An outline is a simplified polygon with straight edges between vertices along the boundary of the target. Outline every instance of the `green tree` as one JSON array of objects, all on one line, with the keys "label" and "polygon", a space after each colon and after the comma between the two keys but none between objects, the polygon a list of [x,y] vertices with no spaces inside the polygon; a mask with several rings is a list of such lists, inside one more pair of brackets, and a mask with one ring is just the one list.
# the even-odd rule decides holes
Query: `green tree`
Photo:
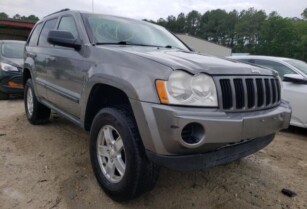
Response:
[{"label": "green tree", "polygon": [[303,12],[301,14],[302,18],[306,20],[307,20],[307,8],[305,8]]},{"label": "green tree", "polygon": [[196,36],[199,29],[200,23],[201,15],[198,11],[194,10],[189,13],[188,14],[186,18],[186,24],[187,32],[191,35],[192,35]]},{"label": "green tree", "polygon": [[179,33],[186,33],[186,18],[184,13],[180,13],[177,17],[176,26],[176,32]]},{"label": "green tree", "polygon": [[244,52],[254,53],[255,51],[256,46],[258,43],[259,33],[262,25],[265,21],[267,16],[265,12],[261,10],[259,11],[253,8],[249,8],[251,9],[241,11],[240,16],[239,14],[239,19],[235,27],[236,33],[236,37],[237,43],[234,49],[235,51]]},{"label": "green tree", "polygon": [[272,13],[262,26],[259,39],[259,43],[257,47],[257,53],[265,55],[277,56],[294,57],[298,49],[299,39],[297,34],[296,29],[293,23],[294,21],[290,19],[284,18],[273,13]]},{"label": "green tree", "polygon": [[18,14],[17,14],[13,16],[13,20],[14,19],[20,20],[21,18],[22,17]]},{"label": "green tree", "polygon": [[0,19],[6,19],[10,17],[6,14],[7,13],[2,12],[0,14]]}]

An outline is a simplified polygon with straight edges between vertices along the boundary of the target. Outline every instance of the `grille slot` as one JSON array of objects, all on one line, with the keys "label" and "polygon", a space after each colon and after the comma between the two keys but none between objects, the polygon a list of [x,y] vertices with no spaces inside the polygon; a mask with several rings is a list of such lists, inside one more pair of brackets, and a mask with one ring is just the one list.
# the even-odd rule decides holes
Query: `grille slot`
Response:
[{"label": "grille slot", "polygon": [[240,77],[220,77],[214,78],[219,85],[217,89],[220,96],[220,104],[222,104],[222,109],[230,111],[244,111],[265,109],[270,108],[279,104],[280,100],[280,87],[278,79],[272,77],[264,76],[244,76]]},{"label": "grille slot", "polygon": [[245,103],[245,96],[243,84],[242,79],[236,79],[232,80],[234,81],[235,90],[236,94],[236,108],[238,109],[242,109],[244,107]]},{"label": "grille slot", "polygon": [[223,96],[223,107],[226,109],[228,109],[232,108],[233,104],[232,91],[230,81],[229,79],[221,79],[220,82],[221,89]]}]

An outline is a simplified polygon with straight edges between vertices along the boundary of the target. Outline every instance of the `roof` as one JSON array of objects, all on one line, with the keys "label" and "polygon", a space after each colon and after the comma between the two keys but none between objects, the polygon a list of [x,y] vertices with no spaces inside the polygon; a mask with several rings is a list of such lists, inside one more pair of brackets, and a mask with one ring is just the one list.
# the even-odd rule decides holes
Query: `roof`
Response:
[{"label": "roof", "polygon": [[233,48],[228,47],[215,43],[211,41],[206,40],[195,36],[183,33],[175,33],[175,35],[187,36],[190,37],[203,41],[213,44],[217,46],[229,49],[233,50],[231,49]]},{"label": "roof", "polygon": [[0,19],[0,25],[9,26],[15,27],[26,28],[31,30],[35,24],[34,22],[25,21],[12,19]]}]

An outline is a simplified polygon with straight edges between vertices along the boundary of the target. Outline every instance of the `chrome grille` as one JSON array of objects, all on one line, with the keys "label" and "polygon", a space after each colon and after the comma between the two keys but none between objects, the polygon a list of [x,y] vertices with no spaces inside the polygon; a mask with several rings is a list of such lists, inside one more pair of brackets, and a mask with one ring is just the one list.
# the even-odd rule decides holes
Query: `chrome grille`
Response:
[{"label": "chrome grille", "polygon": [[278,105],[280,101],[280,87],[278,79],[274,77],[264,76],[246,76],[242,77],[215,77],[215,81],[217,85],[217,89],[219,96],[219,103],[222,110],[229,111],[244,111],[266,109],[273,107]]}]

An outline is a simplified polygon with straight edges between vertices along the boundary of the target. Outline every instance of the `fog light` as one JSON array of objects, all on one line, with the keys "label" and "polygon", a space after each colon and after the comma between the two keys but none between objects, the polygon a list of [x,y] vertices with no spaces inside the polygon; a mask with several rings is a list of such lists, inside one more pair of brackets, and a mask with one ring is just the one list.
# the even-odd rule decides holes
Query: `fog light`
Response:
[{"label": "fog light", "polygon": [[203,126],[197,123],[189,123],[191,124],[187,124],[182,130],[181,135],[183,141],[188,144],[196,144],[200,142],[204,137],[205,132]]}]

